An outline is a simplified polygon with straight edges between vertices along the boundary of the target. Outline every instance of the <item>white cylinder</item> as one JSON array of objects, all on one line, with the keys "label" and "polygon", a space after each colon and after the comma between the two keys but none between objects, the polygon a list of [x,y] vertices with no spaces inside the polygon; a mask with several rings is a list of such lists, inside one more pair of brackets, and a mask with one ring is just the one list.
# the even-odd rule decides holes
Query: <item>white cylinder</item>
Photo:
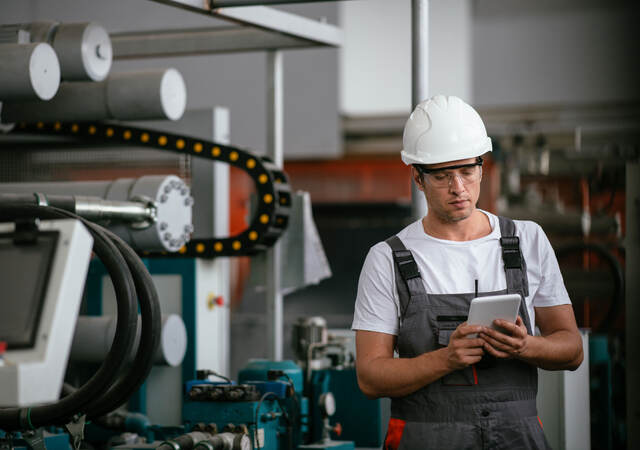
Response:
[{"label": "white cylinder", "polygon": [[186,87],[182,75],[176,69],[171,68],[163,70],[154,69],[136,72],[114,74],[109,77],[106,91],[108,108],[113,117],[122,120],[140,120],[149,117],[161,117],[176,120],[182,117],[186,106]]},{"label": "white cylinder", "polygon": [[[80,316],[77,322],[70,355],[72,361],[80,362],[99,363],[103,361],[111,347],[115,333],[117,318],[113,316]],[[186,352],[187,340],[186,329],[182,320],[177,314],[162,315],[162,328],[159,346],[154,356],[154,364],[159,365],[177,366],[181,364]],[[138,317],[138,325],[136,338],[132,352],[127,361],[132,360],[136,353],[140,341],[141,325],[140,317]]]},{"label": "white cylinder", "polygon": [[2,115],[2,122],[7,123],[23,121],[85,121],[110,119],[123,120],[179,119],[183,114],[186,107],[186,87],[180,73],[174,69],[156,69],[150,70],[113,74],[101,82],[63,82],[56,97],[48,102],[37,101],[19,102],[7,102],[3,104]]},{"label": "white cylinder", "polygon": [[44,100],[50,100],[57,93],[60,83],[60,65],[55,52],[49,44],[43,43],[33,43],[29,44],[0,44],[0,59],[2,66],[0,73],[0,101],[13,101],[37,99]]},{"label": "white cylinder", "polygon": [[62,78],[66,81],[83,80],[103,81],[109,73],[113,59],[111,42],[108,34],[105,29],[94,23],[74,23],[72,24],[60,24],[57,29],[52,44],[60,60]]}]

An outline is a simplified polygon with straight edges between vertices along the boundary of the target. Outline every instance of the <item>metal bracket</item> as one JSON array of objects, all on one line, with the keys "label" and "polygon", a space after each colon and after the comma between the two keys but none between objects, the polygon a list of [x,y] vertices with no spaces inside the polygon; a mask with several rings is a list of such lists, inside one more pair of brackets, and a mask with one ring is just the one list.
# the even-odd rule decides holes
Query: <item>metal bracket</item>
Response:
[{"label": "metal bracket", "polygon": [[77,415],[73,417],[73,420],[64,425],[70,435],[71,441],[72,446],[74,450],[79,450],[81,442],[84,440],[84,430],[86,422],[86,415],[77,416]]}]

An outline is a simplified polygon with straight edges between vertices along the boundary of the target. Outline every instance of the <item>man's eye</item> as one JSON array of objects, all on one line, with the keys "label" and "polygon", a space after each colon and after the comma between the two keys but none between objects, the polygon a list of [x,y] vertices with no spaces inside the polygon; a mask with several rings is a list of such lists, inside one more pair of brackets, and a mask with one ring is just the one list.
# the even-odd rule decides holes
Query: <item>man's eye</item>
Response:
[{"label": "man's eye", "polygon": [[469,176],[474,175],[475,171],[475,168],[466,168],[462,170],[461,173],[464,176]]},{"label": "man's eye", "polygon": [[438,181],[442,181],[448,178],[448,175],[441,173],[435,173],[437,174],[433,174],[434,179]]}]

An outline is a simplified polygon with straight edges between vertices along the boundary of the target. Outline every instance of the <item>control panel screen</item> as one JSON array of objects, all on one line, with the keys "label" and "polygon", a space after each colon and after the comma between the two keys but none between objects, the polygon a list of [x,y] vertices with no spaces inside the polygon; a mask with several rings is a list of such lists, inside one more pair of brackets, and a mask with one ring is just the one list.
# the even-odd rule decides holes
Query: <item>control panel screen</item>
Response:
[{"label": "control panel screen", "polygon": [[36,335],[47,291],[47,286],[58,238],[58,232],[53,231],[39,232],[35,242],[26,242],[15,240],[15,234],[11,233],[0,234],[0,341],[7,342],[7,350],[26,348],[32,348],[35,344]]}]

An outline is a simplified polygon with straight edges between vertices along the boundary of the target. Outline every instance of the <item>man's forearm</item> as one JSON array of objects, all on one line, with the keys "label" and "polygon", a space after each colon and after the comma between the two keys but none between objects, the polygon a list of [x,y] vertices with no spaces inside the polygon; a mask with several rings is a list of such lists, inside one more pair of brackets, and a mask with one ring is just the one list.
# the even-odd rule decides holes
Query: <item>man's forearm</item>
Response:
[{"label": "man's forearm", "polygon": [[433,382],[450,372],[446,362],[446,347],[423,354],[413,358],[397,358],[381,357],[367,361],[364,367],[357,367],[359,384],[362,391],[369,397],[400,397],[408,395]]},{"label": "man's forearm", "polygon": [[582,341],[579,334],[569,331],[562,330],[545,336],[529,336],[529,340],[526,351],[518,357],[525,361],[547,370],[574,370],[579,367],[583,359]]}]

